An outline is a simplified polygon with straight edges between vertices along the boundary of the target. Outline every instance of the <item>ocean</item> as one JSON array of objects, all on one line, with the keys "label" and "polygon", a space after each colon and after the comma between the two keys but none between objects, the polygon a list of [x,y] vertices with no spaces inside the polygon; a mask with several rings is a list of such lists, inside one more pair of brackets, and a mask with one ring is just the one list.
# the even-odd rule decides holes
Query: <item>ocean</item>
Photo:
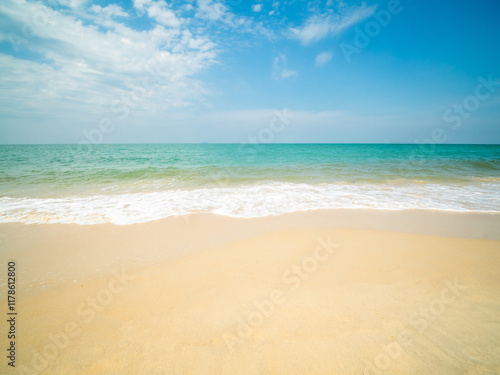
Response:
[{"label": "ocean", "polygon": [[82,145],[0,145],[0,222],[97,224],[102,223],[126,224],[152,221],[175,215],[204,212],[237,217],[256,217],[315,209],[362,208],[397,210],[408,209],[430,209],[434,210],[500,212],[500,145],[318,144],[104,144],[90,147]]}]

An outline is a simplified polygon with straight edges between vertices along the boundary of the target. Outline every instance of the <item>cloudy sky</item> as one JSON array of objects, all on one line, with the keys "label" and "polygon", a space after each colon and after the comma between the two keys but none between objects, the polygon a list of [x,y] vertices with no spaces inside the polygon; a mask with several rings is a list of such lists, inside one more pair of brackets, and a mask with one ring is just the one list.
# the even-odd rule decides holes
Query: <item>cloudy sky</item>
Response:
[{"label": "cloudy sky", "polygon": [[373,142],[500,143],[500,3],[496,0],[458,1],[404,0],[377,1],[303,0],[142,0],[126,1],[48,0],[39,1],[1,0],[0,5],[0,143],[78,143],[84,141],[99,143],[142,142],[241,142],[254,139],[260,142]]}]

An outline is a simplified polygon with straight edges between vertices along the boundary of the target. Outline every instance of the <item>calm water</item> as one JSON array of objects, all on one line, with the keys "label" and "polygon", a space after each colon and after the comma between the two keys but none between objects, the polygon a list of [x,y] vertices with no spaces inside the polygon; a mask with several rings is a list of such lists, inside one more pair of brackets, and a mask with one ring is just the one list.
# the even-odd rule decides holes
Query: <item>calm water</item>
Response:
[{"label": "calm water", "polygon": [[143,144],[139,145],[99,145],[89,149],[79,145],[30,145],[0,146],[0,222],[22,222],[27,223],[56,222],[89,224],[107,222],[122,224],[148,221],[191,212],[210,212],[232,216],[250,217],[321,208],[371,208],[394,209],[418,208],[471,211],[500,211],[500,146],[456,145],[382,145],[274,144],[247,145],[231,144]]}]

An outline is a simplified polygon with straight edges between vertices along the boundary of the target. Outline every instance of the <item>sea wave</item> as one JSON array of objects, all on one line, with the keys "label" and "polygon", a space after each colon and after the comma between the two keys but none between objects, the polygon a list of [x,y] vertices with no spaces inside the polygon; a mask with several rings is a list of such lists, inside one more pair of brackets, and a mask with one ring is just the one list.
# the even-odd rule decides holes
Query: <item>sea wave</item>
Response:
[{"label": "sea wave", "polygon": [[72,196],[53,198],[30,198],[8,197],[0,198],[0,223],[8,223],[17,222],[29,224],[40,223],[73,223],[85,225],[108,223],[122,225],[152,221],[172,216],[203,212],[236,217],[260,217],[298,211],[321,209],[357,209],[362,208],[395,210],[410,209],[420,209],[500,212],[500,181],[491,181],[465,184],[365,184],[312,184],[278,182],[247,186],[229,187],[215,187],[185,190],[177,189],[149,192],[104,195]]}]

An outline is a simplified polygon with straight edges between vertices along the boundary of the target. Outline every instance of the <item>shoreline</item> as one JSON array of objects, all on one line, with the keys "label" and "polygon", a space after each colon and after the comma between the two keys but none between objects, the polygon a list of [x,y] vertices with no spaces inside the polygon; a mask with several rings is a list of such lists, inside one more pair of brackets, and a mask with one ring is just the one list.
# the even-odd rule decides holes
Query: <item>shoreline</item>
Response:
[{"label": "shoreline", "polygon": [[[272,225],[276,225],[280,228],[291,229],[296,225],[323,225],[341,228],[372,229],[408,233],[450,237],[477,238],[500,240],[500,212],[494,211],[462,211],[431,209],[394,209],[346,208],[344,209],[318,209],[298,211],[255,217],[241,217],[210,213],[193,213],[186,215],[176,215],[156,220],[127,224],[104,223],[90,224],[62,223],[0,223],[0,232],[21,226],[34,227],[54,226],[91,228],[96,227],[132,227],[151,224],[166,223],[174,225],[203,222],[213,217],[216,220],[230,222],[251,222],[258,223],[267,221]],[[287,220],[288,225],[278,225],[278,221]]]}]

